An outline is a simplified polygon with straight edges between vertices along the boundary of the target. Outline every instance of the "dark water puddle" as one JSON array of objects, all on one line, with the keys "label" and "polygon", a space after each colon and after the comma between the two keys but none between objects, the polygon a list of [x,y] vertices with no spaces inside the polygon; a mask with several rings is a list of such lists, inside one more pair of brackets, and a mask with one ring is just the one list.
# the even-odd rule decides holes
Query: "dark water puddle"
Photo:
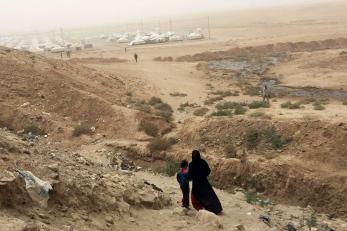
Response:
[{"label": "dark water puddle", "polygon": [[283,86],[275,79],[263,79],[270,67],[278,64],[286,60],[286,57],[280,57],[268,56],[252,60],[245,58],[218,60],[208,62],[209,69],[216,71],[229,71],[234,73],[232,78],[235,80],[240,81],[254,77],[254,75],[258,76],[261,80],[259,81],[258,85],[260,89],[265,84],[267,84],[272,94],[280,96],[305,97],[322,98],[347,98],[347,91],[343,90],[324,89],[312,87],[293,87]]},{"label": "dark water puddle", "polygon": [[279,84],[276,80],[264,80],[260,81],[259,86],[264,86],[262,85],[267,84],[272,93],[276,95],[285,96],[301,97],[316,98],[347,98],[347,91],[343,90],[324,89],[320,88],[310,87],[301,87],[303,88],[293,87],[283,86]]}]

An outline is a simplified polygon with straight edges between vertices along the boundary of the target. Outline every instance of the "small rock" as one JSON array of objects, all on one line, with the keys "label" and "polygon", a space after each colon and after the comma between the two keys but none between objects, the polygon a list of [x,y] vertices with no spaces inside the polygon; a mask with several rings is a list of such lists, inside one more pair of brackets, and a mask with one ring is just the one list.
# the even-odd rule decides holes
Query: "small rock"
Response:
[{"label": "small rock", "polygon": [[242,231],[246,231],[246,229],[243,225],[239,224],[240,225],[236,225],[234,228],[235,230]]},{"label": "small rock", "polygon": [[110,224],[114,224],[113,218],[111,216],[107,216],[105,219],[106,222]]},{"label": "small rock", "polygon": [[56,162],[55,164],[52,164],[48,166],[49,169],[55,172],[58,172],[59,168],[59,166]]},{"label": "small rock", "polygon": [[50,217],[46,214],[40,213],[36,214],[41,218],[43,219],[47,219]]},{"label": "small rock", "polygon": [[30,151],[25,149],[24,151],[23,149],[23,153],[26,154],[30,155],[32,153]]}]

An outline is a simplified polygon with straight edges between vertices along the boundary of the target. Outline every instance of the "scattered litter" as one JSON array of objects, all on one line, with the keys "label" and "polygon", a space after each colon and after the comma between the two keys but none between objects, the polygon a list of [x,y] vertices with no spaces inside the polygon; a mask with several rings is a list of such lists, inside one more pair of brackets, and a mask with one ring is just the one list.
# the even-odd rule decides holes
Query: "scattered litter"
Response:
[{"label": "scattered litter", "polygon": [[152,186],[153,189],[160,192],[163,192],[163,190],[155,185],[156,184],[152,184],[147,181],[144,181],[144,184]]},{"label": "scattered litter", "polygon": [[49,182],[45,181],[43,181],[35,176],[29,171],[16,170],[16,171],[20,176],[24,178],[26,185],[26,189],[31,198],[32,199],[37,202],[40,206],[41,207],[46,208],[49,197],[49,191],[53,189]]},{"label": "scattered litter", "polygon": [[297,230],[293,224],[291,223],[289,223],[286,227],[287,230],[290,231],[297,231]]},{"label": "scattered litter", "polygon": [[271,218],[267,216],[262,215],[258,218],[259,220],[260,221],[264,223],[270,227],[271,227]]}]

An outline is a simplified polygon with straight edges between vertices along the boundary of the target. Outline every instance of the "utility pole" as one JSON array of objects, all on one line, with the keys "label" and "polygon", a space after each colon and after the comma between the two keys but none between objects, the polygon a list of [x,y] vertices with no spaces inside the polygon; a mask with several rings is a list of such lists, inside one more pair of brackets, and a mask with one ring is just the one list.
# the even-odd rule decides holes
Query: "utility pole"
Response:
[{"label": "utility pole", "polygon": [[172,20],[170,18],[169,23],[169,29],[171,33],[172,31]]},{"label": "utility pole", "polygon": [[211,35],[210,26],[210,17],[208,16],[207,20],[208,26],[207,24],[208,28],[208,33],[209,41],[211,39]]}]

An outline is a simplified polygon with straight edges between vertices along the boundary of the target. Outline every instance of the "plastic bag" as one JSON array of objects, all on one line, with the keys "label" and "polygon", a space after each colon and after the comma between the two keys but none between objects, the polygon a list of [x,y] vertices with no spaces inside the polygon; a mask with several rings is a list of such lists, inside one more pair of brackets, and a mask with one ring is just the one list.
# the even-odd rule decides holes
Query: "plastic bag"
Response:
[{"label": "plastic bag", "polygon": [[49,197],[49,191],[53,189],[50,183],[46,181],[42,181],[42,180],[35,176],[29,171],[15,170],[24,178],[26,185],[26,189],[31,199],[38,203],[40,207],[46,208]]}]

